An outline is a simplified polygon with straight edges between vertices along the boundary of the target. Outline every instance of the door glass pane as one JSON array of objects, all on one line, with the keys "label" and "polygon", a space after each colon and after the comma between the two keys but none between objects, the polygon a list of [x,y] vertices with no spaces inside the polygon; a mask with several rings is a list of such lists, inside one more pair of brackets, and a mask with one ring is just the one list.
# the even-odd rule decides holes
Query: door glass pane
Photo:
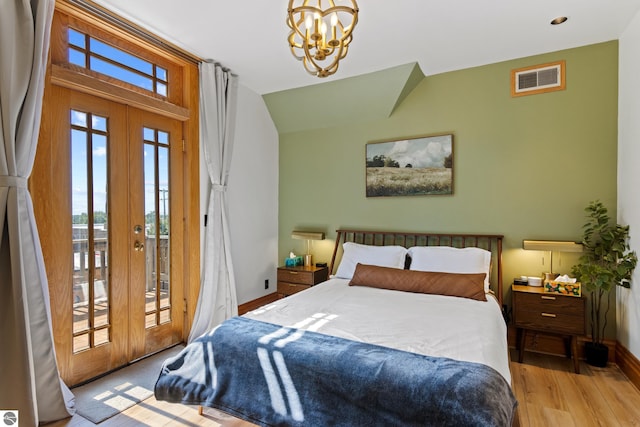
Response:
[{"label": "door glass pane", "polygon": [[144,144],[144,188],[146,247],[146,327],[152,327],[170,321],[171,296],[170,273],[170,225],[169,221],[170,203],[169,178],[169,133],[150,128],[143,128]]},{"label": "door glass pane", "polygon": [[71,109],[70,119],[71,131],[71,191],[73,270],[73,351],[78,352],[110,341],[109,283],[108,268],[108,224],[107,207],[108,145],[107,118]]},{"label": "door glass pane", "polygon": [[158,217],[156,207],[156,187],[155,183],[156,167],[155,158],[156,149],[155,144],[149,143],[149,138],[156,139],[152,131],[150,136],[147,129],[145,130],[144,157],[144,185],[145,239],[145,247],[146,261],[145,265],[146,289],[145,299],[146,327],[156,326],[158,323],[155,315],[156,311],[156,247],[156,241]]},{"label": "door glass pane", "polygon": [[[159,208],[160,213],[159,248],[160,293],[160,308],[162,309],[170,307],[169,290],[170,280],[169,282],[170,254],[170,217],[168,209],[170,204],[169,195],[169,148],[160,146],[158,149],[158,159],[159,195],[160,199]],[[159,139],[163,139],[161,137],[162,132],[159,132]]]},{"label": "door glass pane", "polygon": [[[101,327],[109,324],[108,290],[107,259],[107,245],[108,241],[107,228],[107,139],[105,135],[93,133],[92,138],[92,167],[93,189],[94,255],[94,327]],[[92,119],[93,129],[106,131],[106,118],[93,115]],[[101,340],[95,339],[97,345],[108,341],[108,328],[100,336]]]}]

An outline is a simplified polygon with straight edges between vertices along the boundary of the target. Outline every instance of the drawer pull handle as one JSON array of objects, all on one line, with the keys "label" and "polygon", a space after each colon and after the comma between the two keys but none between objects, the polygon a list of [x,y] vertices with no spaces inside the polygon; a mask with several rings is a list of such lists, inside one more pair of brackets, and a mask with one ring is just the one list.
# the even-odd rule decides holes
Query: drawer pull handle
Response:
[{"label": "drawer pull handle", "polygon": [[540,314],[544,317],[556,318],[556,315],[555,314],[545,313],[544,312]]},{"label": "drawer pull handle", "polygon": [[297,275],[299,273],[295,271],[290,271],[289,274],[293,275]]},{"label": "drawer pull handle", "polygon": [[550,300],[556,300],[556,297],[550,296],[541,296],[541,299]]}]

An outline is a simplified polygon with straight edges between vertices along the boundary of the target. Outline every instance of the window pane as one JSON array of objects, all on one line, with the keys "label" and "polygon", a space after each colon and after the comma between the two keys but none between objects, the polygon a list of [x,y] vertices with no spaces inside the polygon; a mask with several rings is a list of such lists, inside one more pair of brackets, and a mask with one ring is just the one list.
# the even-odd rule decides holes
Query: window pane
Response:
[{"label": "window pane", "polygon": [[106,281],[100,280],[96,280],[94,283],[94,327],[104,326],[109,324],[109,320],[108,303]]},{"label": "window pane", "polygon": [[71,124],[75,126],[83,127],[87,128],[87,114],[79,111],[72,110],[71,113]]},{"label": "window pane", "polygon": [[84,350],[89,348],[89,334],[84,334],[74,338],[73,343],[73,349],[74,353]]},{"label": "window pane", "polygon": [[[68,62],[82,67],[87,67],[87,55],[89,55],[89,63],[88,68],[92,70],[120,80],[151,92],[154,92],[162,96],[168,96],[168,73],[167,69],[129,53],[117,47],[113,46],[73,29],[68,30]],[[86,45],[88,37],[89,46]]]},{"label": "window pane", "polygon": [[[94,260],[95,269],[94,274],[94,327],[105,325],[109,324],[108,298],[109,288],[107,259],[108,249],[107,202],[107,139],[105,135],[93,134],[92,139],[93,192]],[[92,123],[95,128],[106,128],[106,118],[92,115]]]},{"label": "window pane", "polygon": [[[170,214],[169,165],[169,147],[158,147],[158,170],[159,192],[160,228],[159,266],[160,270],[160,307],[170,307]],[[165,132],[158,132],[159,140],[165,140],[168,144],[168,134]],[[165,315],[170,316],[170,311],[164,312]],[[170,320],[169,316],[166,321]]]},{"label": "window pane", "polygon": [[107,120],[105,117],[101,117],[93,114],[92,119],[92,128],[96,130],[106,132],[107,130]]},{"label": "window pane", "polygon": [[[144,141],[152,142],[156,141],[154,129],[146,128],[147,127],[143,128],[143,135]],[[147,155],[145,150],[145,156]]]},{"label": "window pane", "polygon": [[86,64],[86,58],[85,54],[79,51],[77,51],[73,49],[69,49],[69,63],[77,65],[85,68]]},{"label": "window pane", "polygon": [[[89,271],[88,258],[89,254],[88,235],[88,218],[87,214],[89,210],[87,196],[88,192],[87,175],[87,132],[78,130],[71,130],[71,159],[72,173],[71,178],[72,196],[72,219],[73,275],[72,283],[73,297],[73,333],[88,330],[90,326],[89,305],[89,291],[88,287],[89,279]],[[74,341],[74,352],[88,347],[88,340],[78,336]],[[71,117],[81,120],[84,116],[86,122],[86,113],[72,112]]]},{"label": "window pane", "polygon": [[157,83],[156,86],[156,93],[163,96],[167,96],[167,87],[165,84],[161,83]]},{"label": "window pane", "polygon": [[146,243],[146,301],[147,327],[151,327],[171,320],[170,245],[170,203],[169,170],[170,163],[169,132],[148,128],[143,128],[144,140],[144,192]]},{"label": "window pane", "polygon": [[[156,209],[155,150],[155,145],[144,143],[144,202],[146,241],[145,245],[146,263],[146,292],[145,303],[147,312],[156,312],[157,288],[157,261],[158,213]],[[147,327],[153,326],[157,325],[155,315],[152,318],[148,317],[146,323]],[[144,128],[145,135],[147,135],[150,129]]]},{"label": "window pane", "polygon": [[[75,352],[109,341],[110,319],[109,307],[108,240],[107,208],[108,194],[107,182],[108,172],[108,138],[103,132],[107,131],[108,118],[74,110],[70,111],[71,136],[71,186],[73,265],[73,327]],[[92,123],[93,129],[88,127],[88,123]]]},{"label": "window pane", "polygon": [[96,53],[115,62],[122,64],[148,75],[152,75],[152,64],[132,55],[93,38],[90,38],[90,50],[92,53]]},{"label": "window pane", "polygon": [[143,76],[115,65],[94,57],[90,57],[90,66],[91,70],[96,71],[142,88],[152,91],[153,87],[152,79]]},{"label": "window pane", "polygon": [[[83,131],[73,130],[71,134],[71,157],[72,173],[71,177],[72,195],[72,215],[74,266],[73,284],[74,304],[86,304],[88,292],[86,285],[88,278],[87,262],[88,240],[87,218],[88,206],[87,195],[88,191],[87,186],[87,154],[86,150],[87,140],[87,133]],[[85,327],[89,324],[84,322],[80,329]]]},{"label": "window pane", "polygon": [[170,321],[171,320],[170,315],[171,314],[170,310],[164,310],[160,312],[160,324],[166,323]]},{"label": "window pane", "polygon": [[68,31],[68,43],[73,46],[76,46],[82,49],[86,49],[85,42],[85,34],[84,34],[73,29],[69,28]]},{"label": "window pane", "polygon": [[169,142],[168,137],[168,132],[158,131],[158,142],[162,144],[168,145]]},{"label": "window pane", "polygon": [[148,328],[152,327],[157,325],[156,318],[156,314],[154,313],[150,313],[145,316],[145,327]]},{"label": "window pane", "polygon": [[96,346],[110,342],[110,328],[105,327],[94,332],[94,346]]},{"label": "window pane", "polygon": [[158,67],[156,67],[156,76],[158,79],[166,82],[167,80],[167,72],[164,68]]}]

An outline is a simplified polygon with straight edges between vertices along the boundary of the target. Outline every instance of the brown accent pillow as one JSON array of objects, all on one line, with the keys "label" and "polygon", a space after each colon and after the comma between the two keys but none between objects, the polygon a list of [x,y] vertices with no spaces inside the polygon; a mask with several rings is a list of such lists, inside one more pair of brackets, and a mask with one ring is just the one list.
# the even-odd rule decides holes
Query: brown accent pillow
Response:
[{"label": "brown accent pillow", "polygon": [[474,273],[470,274],[416,271],[362,264],[358,263],[353,276],[349,284],[351,286],[362,286],[419,293],[461,297],[484,301],[486,301],[484,286],[485,273]]}]

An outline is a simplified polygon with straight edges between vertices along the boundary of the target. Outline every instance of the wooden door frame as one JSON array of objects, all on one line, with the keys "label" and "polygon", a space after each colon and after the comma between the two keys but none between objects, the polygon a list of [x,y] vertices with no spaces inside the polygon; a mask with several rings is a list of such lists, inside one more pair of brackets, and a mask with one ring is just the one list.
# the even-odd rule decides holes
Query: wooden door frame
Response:
[{"label": "wooden door frame", "polygon": [[[49,283],[58,283],[67,278],[71,265],[57,262],[57,245],[66,238],[63,224],[50,218],[48,214],[61,196],[59,189],[61,183],[53,179],[55,169],[68,160],[68,154],[53,150],[51,142],[60,128],[54,117],[52,92],[55,85],[103,97],[169,117],[179,119],[182,123],[184,142],[183,158],[184,186],[183,226],[184,236],[182,252],[184,261],[181,277],[184,284],[184,317],[182,337],[185,341],[193,322],[200,286],[200,240],[199,135],[199,73],[197,60],[192,60],[166,52],[115,25],[64,1],[57,1],[51,40],[51,49],[46,79],[40,135],[33,171],[29,184]],[[136,46],[141,50],[149,50],[181,67],[181,80],[176,86],[181,93],[179,105],[124,89],[110,78],[106,79],[65,66],[66,58],[66,37],[63,33],[70,18],[96,28],[118,41],[119,45],[127,44]],[[51,302],[52,321],[54,332],[61,327],[61,319],[70,318],[71,314],[61,313],[52,297]],[[60,366],[64,366],[65,354],[56,338],[56,350]],[[70,285],[59,297],[72,299],[72,290]]]}]

